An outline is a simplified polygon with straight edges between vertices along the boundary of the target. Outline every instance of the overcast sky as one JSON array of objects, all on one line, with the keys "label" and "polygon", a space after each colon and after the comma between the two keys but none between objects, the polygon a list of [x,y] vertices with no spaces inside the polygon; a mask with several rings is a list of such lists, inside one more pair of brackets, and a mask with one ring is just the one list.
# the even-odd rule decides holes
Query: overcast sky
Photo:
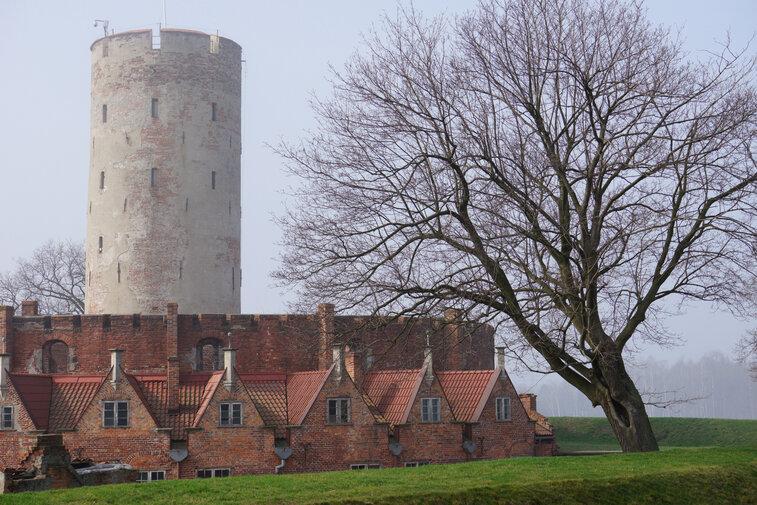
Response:
[{"label": "overcast sky", "polygon": [[[93,27],[94,19],[107,19],[115,32],[146,28],[158,29],[163,17],[162,0],[17,1],[0,0],[0,32],[6,34],[0,47],[1,91],[4,119],[0,124],[0,215],[4,221],[0,235],[0,272],[13,268],[14,258],[25,257],[47,240],[84,240],[89,145],[90,43],[103,35],[102,27]],[[266,146],[282,139],[295,140],[315,124],[308,100],[313,95],[328,96],[328,64],[338,67],[361,45],[361,36],[378,23],[383,12],[394,13],[398,4],[392,0],[355,1],[348,0],[240,2],[167,0],[168,27],[194,29],[229,37],[243,46],[243,65],[242,242],[242,265],[245,280],[242,290],[243,313],[286,313],[286,294],[271,286],[270,273],[277,265],[279,232],[270,217],[282,211],[280,190],[292,182],[284,177],[281,160]],[[716,49],[715,40],[724,40],[728,29],[735,45],[742,48],[753,36],[757,11],[756,0],[687,1],[679,0],[657,0],[648,3],[650,20],[680,30],[686,49],[695,56],[705,49]],[[672,350],[643,349],[663,359],[675,360],[679,356],[694,359],[715,349],[732,356],[733,345],[746,328],[757,323],[737,321],[725,312],[712,312],[708,306],[696,306],[670,321],[670,328],[679,332],[685,344]],[[450,17],[473,7],[476,2],[468,0],[415,0],[415,8],[430,15],[445,11]]]}]

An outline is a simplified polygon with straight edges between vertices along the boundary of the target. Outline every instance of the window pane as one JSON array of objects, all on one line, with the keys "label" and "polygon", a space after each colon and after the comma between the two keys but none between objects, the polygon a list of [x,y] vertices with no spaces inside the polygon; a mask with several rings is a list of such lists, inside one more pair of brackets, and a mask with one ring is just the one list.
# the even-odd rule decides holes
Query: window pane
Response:
[{"label": "window pane", "polygon": [[234,403],[236,404],[232,404],[232,413],[233,411],[232,422],[233,424],[238,425],[242,424],[241,417],[241,404],[239,403]]},{"label": "window pane", "polygon": [[344,399],[340,401],[341,405],[340,420],[343,423],[348,423],[349,421],[349,401],[348,399]]},{"label": "window pane", "polygon": [[336,400],[328,400],[328,422],[331,423],[336,423],[337,417],[337,404]]},{"label": "window pane", "polygon": [[440,399],[436,398],[432,399],[432,407],[433,411],[432,416],[432,421],[437,422],[440,420]]},{"label": "window pane", "polygon": [[229,423],[229,404],[221,404],[220,407],[220,424],[223,425],[228,425]]},{"label": "window pane", "polygon": [[117,417],[117,424],[120,428],[128,425],[128,402],[118,402],[117,405],[118,410]]},{"label": "window pane", "polygon": [[428,407],[428,399],[422,399],[422,422],[428,422],[429,418]]},{"label": "window pane", "polygon": [[111,427],[115,426],[115,406],[113,402],[104,402],[104,426]]}]

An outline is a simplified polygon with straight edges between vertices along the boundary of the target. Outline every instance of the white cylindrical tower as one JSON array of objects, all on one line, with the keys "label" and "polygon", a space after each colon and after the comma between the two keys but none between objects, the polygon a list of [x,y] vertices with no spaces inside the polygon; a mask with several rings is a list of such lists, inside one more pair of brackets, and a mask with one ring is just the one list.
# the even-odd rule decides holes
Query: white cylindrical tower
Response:
[{"label": "white cylindrical tower", "polygon": [[150,30],[119,33],[95,41],[92,45],[90,171],[87,210],[86,267],[87,271],[85,309],[89,314],[163,313],[167,302],[177,302],[182,313],[238,313],[240,309],[240,263],[241,47],[229,39],[193,31],[165,29],[155,39]]}]

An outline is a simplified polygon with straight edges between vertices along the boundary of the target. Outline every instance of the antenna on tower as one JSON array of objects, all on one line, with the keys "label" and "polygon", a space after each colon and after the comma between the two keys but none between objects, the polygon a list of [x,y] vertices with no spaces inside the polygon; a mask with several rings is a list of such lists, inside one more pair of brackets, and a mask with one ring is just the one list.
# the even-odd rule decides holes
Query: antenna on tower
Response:
[{"label": "antenna on tower", "polygon": [[166,28],[167,28],[166,8],[166,0],[163,0],[163,27]]},{"label": "antenna on tower", "polygon": [[102,24],[103,26],[104,32],[104,36],[107,37],[108,35],[108,30],[109,22],[108,20],[104,20],[96,19],[93,26],[97,28],[98,24]]}]

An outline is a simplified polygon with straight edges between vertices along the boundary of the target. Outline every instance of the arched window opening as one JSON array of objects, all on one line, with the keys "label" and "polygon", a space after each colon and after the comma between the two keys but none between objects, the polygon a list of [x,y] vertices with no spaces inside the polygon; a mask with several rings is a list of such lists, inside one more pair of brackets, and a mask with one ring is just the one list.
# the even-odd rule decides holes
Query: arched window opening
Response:
[{"label": "arched window opening", "polygon": [[64,373],[68,371],[69,350],[67,344],[59,340],[47,341],[43,346],[43,352],[42,369],[43,373],[48,373],[52,374],[59,373]]},{"label": "arched window opening", "polygon": [[221,349],[222,345],[220,340],[213,338],[207,338],[202,340],[197,344],[196,353],[196,370],[209,371],[222,370],[223,368]]}]

